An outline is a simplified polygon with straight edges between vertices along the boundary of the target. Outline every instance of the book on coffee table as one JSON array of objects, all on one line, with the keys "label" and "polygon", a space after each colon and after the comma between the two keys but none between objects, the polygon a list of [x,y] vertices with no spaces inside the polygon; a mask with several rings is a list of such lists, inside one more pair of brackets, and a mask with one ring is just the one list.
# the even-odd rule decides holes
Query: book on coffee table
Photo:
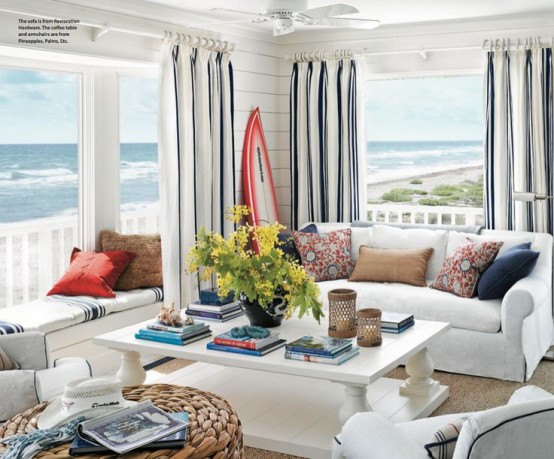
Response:
[{"label": "book on coffee table", "polygon": [[[106,447],[92,440],[82,437],[78,431],[69,449],[69,454],[75,456],[79,455],[105,453],[112,453],[113,451]],[[186,440],[187,427],[160,439],[144,445],[139,448],[145,450],[172,449],[179,449],[184,447]],[[184,422],[188,422],[188,412],[181,412],[177,413],[169,413],[170,416]]]},{"label": "book on coffee table", "polygon": [[413,314],[392,312],[383,311],[381,318],[381,328],[401,328],[409,324],[414,322],[414,318]]},{"label": "book on coffee table", "polygon": [[212,341],[207,344],[207,349],[248,355],[257,356],[262,356],[277,349],[282,347],[286,345],[286,340],[280,339],[270,344],[256,350],[252,349],[246,349],[238,347],[233,346],[229,346],[217,344]]},{"label": "book on coffee table", "polygon": [[360,351],[358,347],[353,347],[353,348],[337,355],[333,357],[332,356],[320,355],[308,354],[288,351],[284,354],[286,359],[295,360],[299,360],[303,361],[327,364],[332,365],[339,365],[349,360],[359,354]]},{"label": "book on coffee table", "polygon": [[256,350],[266,346],[275,342],[279,339],[279,332],[270,332],[270,335],[264,338],[252,338],[248,336],[244,337],[234,337],[230,331],[214,336],[214,343],[216,344]]},{"label": "book on coffee table", "polygon": [[286,347],[287,352],[295,352],[307,354],[326,355],[334,356],[351,348],[352,346],[352,339],[347,339],[335,338],[327,336],[316,336],[306,335],[301,338],[287,344]]}]

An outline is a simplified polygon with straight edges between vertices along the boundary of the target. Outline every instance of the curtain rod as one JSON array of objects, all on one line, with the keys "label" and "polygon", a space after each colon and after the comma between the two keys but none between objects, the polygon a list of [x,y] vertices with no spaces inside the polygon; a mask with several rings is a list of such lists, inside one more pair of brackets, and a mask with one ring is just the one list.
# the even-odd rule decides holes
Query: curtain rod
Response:
[{"label": "curtain rod", "polygon": [[[535,48],[554,47],[554,36],[546,37],[536,37],[526,37],[485,39],[482,45],[483,50],[488,51],[511,50],[530,49]],[[546,44],[542,42],[546,40]]]},{"label": "curtain rod", "polygon": [[223,52],[229,52],[235,50],[235,44],[225,40],[221,40],[203,37],[195,35],[181,33],[168,31],[165,31],[162,39],[167,42],[170,42],[177,45],[184,44],[194,47],[199,47],[204,48],[210,51]]},{"label": "curtain rod", "polygon": [[481,49],[481,46],[467,46],[463,47],[426,48],[422,47],[418,49],[402,50],[387,51],[371,52],[368,48],[358,49],[347,49],[326,50],[306,51],[296,52],[292,54],[288,54],[284,56],[286,60],[298,62],[304,62],[316,60],[349,59],[353,59],[359,57],[385,55],[412,54],[419,54],[425,60],[429,59],[427,53],[434,52]]}]

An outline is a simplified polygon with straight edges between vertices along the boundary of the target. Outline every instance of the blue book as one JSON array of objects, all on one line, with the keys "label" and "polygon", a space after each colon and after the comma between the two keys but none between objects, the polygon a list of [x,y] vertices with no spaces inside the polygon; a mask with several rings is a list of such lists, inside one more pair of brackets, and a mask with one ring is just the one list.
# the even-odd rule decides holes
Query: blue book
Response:
[{"label": "blue book", "polygon": [[202,333],[202,334],[183,339],[170,339],[170,338],[145,335],[138,333],[135,334],[135,338],[145,340],[177,345],[184,345],[211,336],[211,331],[207,329],[207,331]]},{"label": "blue book", "polygon": [[237,305],[236,307],[223,313],[218,312],[202,311],[192,310],[189,308],[187,308],[186,313],[187,315],[205,318],[210,318],[223,319],[235,314],[239,311],[242,311],[241,307]]},{"label": "blue book", "polygon": [[287,344],[286,347],[287,352],[295,352],[304,354],[323,355],[329,355],[333,356],[352,348],[352,339],[343,339],[326,336],[313,336],[307,335],[303,337]]},{"label": "blue book", "polygon": [[400,333],[414,325],[415,321],[412,321],[403,326],[399,328],[395,328],[385,327],[381,326],[381,330],[382,332],[391,333]]},{"label": "blue book", "polygon": [[285,359],[297,360],[320,363],[334,365],[339,365],[349,360],[359,354],[359,348],[356,347],[337,355],[333,357],[324,355],[319,355],[300,353],[286,351],[285,355]]},{"label": "blue book", "polygon": [[[103,453],[114,453],[113,451],[106,447],[88,439],[82,437],[78,431],[77,431],[69,451],[69,455],[79,455]],[[181,430],[143,446],[138,449],[154,450],[163,449],[179,449],[184,447],[186,439],[187,427]],[[188,422],[188,412],[182,412],[178,413],[169,413],[171,417],[187,422]]]},{"label": "blue book", "polygon": [[228,352],[248,355],[255,356],[261,356],[273,351],[286,345],[286,340],[282,339],[256,350],[245,349],[232,346],[222,345],[216,344],[212,341],[207,344],[207,349],[211,350],[215,350]]},{"label": "blue book", "polygon": [[198,327],[187,333],[177,333],[166,331],[147,329],[143,328],[139,329],[138,333],[142,335],[157,337],[165,337],[169,339],[172,339],[181,341],[189,337],[203,333],[208,330],[209,330],[209,326],[203,323],[201,327]]},{"label": "blue book", "polygon": [[240,316],[244,315],[244,313],[241,308],[241,310],[236,311],[229,315],[222,318],[217,318],[201,316],[204,321],[209,321],[218,322],[222,323],[230,320]]},{"label": "blue book", "polygon": [[147,324],[147,329],[151,330],[166,331],[179,334],[187,334],[191,333],[196,330],[203,328],[206,325],[202,322],[195,322],[195,323],[191,325],[184,325],[180,327],[175,327],[166,325],[159,322],[155,322]]}]

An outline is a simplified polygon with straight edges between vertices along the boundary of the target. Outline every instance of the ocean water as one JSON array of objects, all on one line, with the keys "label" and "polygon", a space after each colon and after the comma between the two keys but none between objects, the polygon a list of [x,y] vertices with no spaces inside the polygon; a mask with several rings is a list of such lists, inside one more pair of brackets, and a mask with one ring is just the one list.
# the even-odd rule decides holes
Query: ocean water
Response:
[{"label": "ocean water", "polygon": [[367,142],[366,167],[367,183],[376,183],[403,178],[414,177],[435,172],[473,166],[483,166],[483,144],[481,140],[471,141],[384,141]]},{"label": "ocean water", "polygon": [[[78,179],[77,144],[31,144],[29,145],[0,145],[0,223],[5,223],[76,214],[78,199]],[[158,183],[157,143],[123,143],[121,147],[120,171],[121,183],[120,197],[122,211],[140,210],[159,200]]]},{"label": "ocean water", "polygon": [[[36,219],[76,214],[78,197],[77,144],[33,144],[29,145],[0,145],[0,224]],[[422,141],[400,142],[367,142],[367,183],[374,183],[400,178],[416,176],[431,172],[468,166],[482,165],[483,149],[481,141],[444,141],[440,142]],[[122,211],[140,210],[153,204],[159,200],[157,143],[124,143],[121,147],[121,187],[120,194]]]}]

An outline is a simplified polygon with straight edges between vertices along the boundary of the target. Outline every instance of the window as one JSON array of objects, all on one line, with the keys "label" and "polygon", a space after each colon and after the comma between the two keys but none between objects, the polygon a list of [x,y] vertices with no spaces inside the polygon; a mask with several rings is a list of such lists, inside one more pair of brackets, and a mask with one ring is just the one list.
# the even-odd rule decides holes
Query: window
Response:
[{"label": "window", "polygon": [[[370,220],[421,223],[481,224],[482,220],[483,186],[483,80],[481,75],[411,78],[366,81],[366,115],[368,215]],[[444,206],[457,209],[444,210]]]},{"label": "window", "polygon": [[120,107],[120,199],[121,231],[128,234],[157,232],[159,227],[159,195],[158,172],[157,129],[158,95],[158,82],[156,78],[138,77],[119,77]]},{"label": "window", "polygon": [[76,74],[5,68],[0,69],[0,308],[24,302],[44,294],[67,267],[73,246],[78,245],[79,159],[79,137],[80,75]]}]

